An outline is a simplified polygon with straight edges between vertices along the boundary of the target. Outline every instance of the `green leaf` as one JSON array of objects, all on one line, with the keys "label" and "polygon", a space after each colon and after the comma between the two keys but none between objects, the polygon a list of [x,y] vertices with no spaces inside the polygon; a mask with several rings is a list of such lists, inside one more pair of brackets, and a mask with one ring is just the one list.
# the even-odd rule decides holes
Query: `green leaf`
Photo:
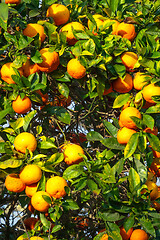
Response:
[{"label": "green leaf", "polygon": [[84,171],[82,167],[77,164],[70,166],[64,171],[63,176],[66,180],[69,180],[79,177],[83,172]]},{"label": "green leaf", "polygon": [[144,114],[143,117],[143,123],[148,127],[152,129],[150,130],[153,130],[154,124],[154,118],[151,116],[147,114]]},{"label": "green leaf", "polygon": [[110,222],[114,222],[118,220],[119,220],[120,214],[116,212],[111,213],[113,212],[102,212],[104,213],[100,212],[99,214],[102,219],[107,222],[107,221]]},{"label": "green leaf", "polygon": [[104,119],[103,123],[105,127],[109,134],[113,137],[117,137],[117,132],[118,130],[112,123],[105,120]]},{"label": "green leaf", "polygon": [[4,3],[0,3],[0,25],[6,32],[7,30],[7,26],[8,16],[9,8],[8,10],[8,5]]},{"label": "green leaf", "polygon": [[147,179],[147,172],[148,174],[147,167],[142,163],[140,163],[142,162],[136,159],[134,159],[136,167],[136,169],[139,175],[140,179],[142,183],[145,183]]},{"label": "green leaf", "polygon": [[146,137],[143,133],[140,132],[139,134],[138,143],[138,149],[143,153],[145,150],[147,146],[147,142]]},{"label": "green leaf", "polygon": [[149,219],[142,218],[140,219],[139,220],[140,224],[141,224],[145,231],[155,237],[156,237],[156,233],[154,227],[152,223]]},{"label": "green leaf", "polygon": [[14,130],[15,131],[20,128],[24,125],[24,118],[18,118],[15,122],[11,122],[10,124],[11,126]]},{"label": "green leaf", "polygon": [[160,113],[160,104],[156,104],[156,106],[149,107],[146,111],[146,113],[152,114],[153,113]]},{"label": "green leaf", "polygon": [[0,111],[0,121],[8,114],[13,112],[13,111],[12,107],[8,107],[7,109]]},{"label": "green leaf", "polygon": [[17,160],[11,157],[10,159],[2,162],[0,162],[0,169],[15,168],[17,168],[21,166],[23,162],[22,160]]},{"label": "green leaf", "polygon": [[91,179],[88,179],[87,182],[87,184],[90,190],[93,191],[98,189],[98,185],[95,183],[96,182]]},{"label": "green leaf", "polygon": [[62,229],[62,227],[59,223],[59,225],[55,225],[52,229],[51,233],[54,233]]},{"label": "green leaf", "polygon": [[113,108],[119,108],[123,106],[123,105],[127,103],[130,97],[130,94],[126,93],[127,94],[121,94],[115,99],[113,104]]},{"label": "green leaf", "polygon": [[130,191],[131,191],[133,195],[133,192],[137,190],[137,186],[138,188],[140,184],[140,179],[139,175],[134,168],[131,167],[130,169],[128,178]]},{"label": "green leaf", "polygon": [[117,138],[113,137],[109,137],[111,138],[106,138],[100,142],[102,143],[102,144],[108,148],[113,149],[122,150],[126,147],[123,145],[118,143]]},{"label": "green leaf", "polygon": [[58,120],[66,124],[70,124],[71,118],[69,113],[65,108],[56,106],[56,107],[51,106],[47,106],[46,109],[49,114],[54,115],[56,116]]},{"label": "green leaf", "polygon": [[160,141],[158,137],[153,134],[149,133],[146,133],[146,135],[149,141],[152,148],[156,151],[160,152]]},{"label": "green leaf", "polygon": [[44,149],[57,148],[55,144],[51,141],[47,140],[49,141],[46,140],[46,141],[39,142],[38,145],[39,148]]},{"label": "green leaf", "polygon": [[24,117],[24,123],[23,127],[24,131],[27,131],[29,125],[31,121],[34,117],[37,112],[38,111],[34,110],[30,112]]},{"label": "green leaf", "polygon": [[48,229],[50,226],[50,221],[47,220],[44,213],[40,213],[40,220],[43,226],[47,227]]},{"label": "green leaf", "polygon": [[103,136],[99,133],[95,131],[91,131],[86,135],[88,136],[86,136],[88,141],[99,141],[103,140]]},{"label": "green leaf", "polygon": [[64,83],[58,83],[58,89],[59,91],[64,97],[68,98],[69,94],[69,90],[68,86]]},{"label": "green leaf", "polygon": [[134,133],[129,140],[124,150],[124,156],[125,158],[129,158],[135,151],[137,147],[138,143],[139,133]]},{"label": "green leaf", "polygon": [[23,35],[20,35],[19,40],[17,46],[18,50],[21,50],[26,48],[33,40],[34,39]]},{"label": "green leaf", "polygon": [[129,216],[126,220],[124,224],[123,225],[123,226],[126,231],[127,233],[128,231],[128,230],[134,226],[134,221],[135,223],[134,216]]},{"label": "green leaf", "polygon": [[51,201],[51,197],[50,197],[46,195],[42,195],[42,197],[47,203],[51,204],[52,202]]},{"label": "green leaf", "polygon": [[68,210],[71,210],[69,209],[74,210],[78,210],[79,208],[78,204],[76,203],[78,202],[76,202],[71,199],[69,199],[65,200],[62,204],[62,208],[63,207]]}]

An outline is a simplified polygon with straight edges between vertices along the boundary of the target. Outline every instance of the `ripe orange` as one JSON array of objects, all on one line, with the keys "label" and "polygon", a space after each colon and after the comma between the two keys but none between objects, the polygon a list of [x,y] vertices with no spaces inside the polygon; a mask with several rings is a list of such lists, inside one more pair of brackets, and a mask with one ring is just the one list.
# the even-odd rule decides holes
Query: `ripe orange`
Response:
[{"label": "ripe orange", "polygon": [[43,191],[38,191],[32,196],[31,201],[32,206],[38,211],[41,212],[47,212],[50,206],[50,204],[44,200],[43,196],[49,197],[51,199],[50,195],[47,192]]},{"label": "ripe orange", "polygon": [[42,175],[42,172],[39,166],[38,166],[34,164],[29,164],[25,166],[20,173],[20,178],[24,184],[29,185],[34,184],[32,183],[36,183],[41,179]]},{"label": "ripe orange", "polygon": [[38,236],[34,236],[29,238],[31,239],[29,240],[43,240],[45,239]]},{"label": "ripe orange", "polygon": [[54,21],[55,25],[59,26],[60,25],[67,23],[69,19],[70,15],[70,13],[67,7],[61,4],[52,4],[47,10],[46,16],[48,17],[52,17]]},{"label": "ripe orange", "polygon": [[[12,78],[12,75],[16,75],[16,74],[13,68],[14,66],[15,65],[11,62],[10,62],[3,64],[3,65],[0,72],[1,74],[1,76],[2,80],[3,80],[9,84],[15,84],[15,83]],[[23,71],[22,68],[20,68],[16,70],[20,71],[19,72],[21,76],[23,75]]]},{"label": "ripe orange", "polygon": [[24,219],[24,221],[23,221],[25,226],[27,230],[30,230],[34,229],[35,225],[38,221],[38,219],[34,217],[31,217]]},{"label": "ripe orange", "polygon": [[46,192],[51,196],[57,199],[58,199],[65,196],[66,194],[65,190],[65,186],[69,186],[68,185],[66,181],[63,177],[58,176],[54,176],[54,177],[49,178],[46,183]]},{"label": "ripe orange", "polygon": [[140,119],[141,119],[141,114],[138,109],[137,109],[134,107],[128,107],[123,110],[122,111],[119,118],[122,126],[134,129],[137,129],[137,126],[136,125],[130,117],[134,116]]},{"label": "ripe orange", "polygon": [[120,234],[123,240],[129,240],[130,237],[133,231],[133,228],[130,228],[126,233],[126,231],[122,225],[120,228]]},{"label": "ripe orange", "polygon": [[63,146],[62,145],[62,149],[64,156],[64,160],[68,165],[77,164],[83,161],[83,157],[82,157],[78,154],[84,154],[84,152],[81,146],[80,146],[76,144],[69,143],[67,144]]},{"label": "ripe orange", "polygon": [[135,229],[132,233],[130,239],[131,240],[148,240],[149,238],[148,234],[143,230],[141,229]]},{"label": "ripe orange", "polygon": [[48,93],[43,94],[40,90],[37,90],[36,93],[37,93],[41,96],[43,104],[46,104],[47,103],[49,98]]},{"label": "ripe orange", "polygon": [[123,145],[127,144],[131,136],[135,133],[137,132],[133,129],[128,128],[126,127],[122,127],[122,128],[118,130],[117,137],[117,141],[121,144],[125,144]]},{"label": "ripe orange", "polygon": [[109,88],[110,89],[105,89],[103,93],[103,95],[107,95],[112,92],[113,92],[113,88],[111,84]]},{"label": "ripe orange", "polygon": [[127,71],[133,70],[136,63],[137,63],[138,59],[138,55],[136,53],[132,52],[124,52],[121,56],[122,63],[125,65]]},{"label": "ripe orange", "polygon": [[86,70],[84,66],[82,65],[78,59],[74,58],[75,59],[72,59],[68,62],[67,67],[67,71],[70,76],[76,79],[80,79],[84,77],[86,74]]},{"label": "ripe orange", "polygon": [[73,34],[73,30],[71,29],[84,31],[84,27],[81,23],[77,22],[72,22],[67,24],[61,28],[60,32],[66,33],[67,41],[69,45],[73,45],[78,41]]},{"label": "ripe orange", "polygon": [[46,34],[44,32],[44,27],[42,25],[34,23],[30,23],[26,25],[28,26],[23,30],[23,34],[26,36],[31,37],[35,37],[38,33],[39,35],[40,40],[42,43],[45,39],[46,38]]},{"label": "ripe orange", "polygon": [[30,199],[37,190],[37,186],[38,188],[37,183],[32,183],[34,184],[27,185],[25,189],[25,192],[28,197],[29,197]]},{"label": "ripe orange", "polygon": [[60,63],[59,60],[59,56],[57,52],[53,51],[51,52],[49,48],[44,48],[40,50],[41,57],[43,61],[42,62],[37,64],[40,71],[49,73],[50,72],[51,72],[57,69]]},{"label": "ripe orange", "polygon": [[5,0],[5,3],[8,4],[16,4],[17,5],[21,3],[21,0]]},{"label": "ripe orange", "polygon": [[9,191],[18,193],[23,191],[25,189],[25,185],[21,180],[19,177],[19,175],[14,173],[12,173],[8,175],[5,180],[5,186],[7,189]]},{"label": "ripe orange", "polygon": [[[154,158],[151,164],[150,169],[157,177],[160,177],[160,158],[156,158],[158,157]],[[159,154],[160,156],[160,153]]]},{"label": "ripe orange", "polygon": [[159,96],[160,94],[160,87],[155,85],[156,84],[152,83],[144,87],[142,93],[145,100],[150,103],[155,103],[155,101],[151,98],[154,96]]},{"label": "ripe orange", "polygon": [[122,22],[122,23],[119,24],[117,28],[117,33],[115,34],[122,36],[122,38],[126,38],[131,41],[134,40],[134,39],[136,36],[135,28],[133,24],[130,24]]},{"label": "ripe orange", "polygon": [[158,194],[158,186],[156,185],[157,184],[151,181],[146,181],[146,183],[144,184],[146,184],[149,191],[151,191],[150,194],[150,196],[151,200],[155,200],[157,198]]},{"label": "ripe orange", "polygon": [[36,138],[30,133],[26,132],[23,132],[18,135],[16,137],[14,141],[14,145],[17,151],[22,152],[20,153],[25,153],[27,148],[29,150],[32,152],[34,152],[36,150],[37,144]]},{"label": "ripe orange", "polygon": [[133,84],[135,89],[137,90],[141,90],[144,86],[144,84],[145,86],[147,82],[147,78],[151,77],[150,76],[142,73],[140,72],[136,72],[138,73],[135,73],[133,80]]},{"label": "ripe orange", "polygon": [[39,72],[39,70],[38,65],[34,63],[33,65],[28,57],[27,60],[22,66],[23,71],[23,75],[26,77],[27,77],[32,74],[38,72]]},{"label": "ripe orange", "polygon": [[123,79],[119,77],[115,80],[112,83],[113,89],[118,92],[121,93],[126,93],[130,91],[131,91],[131,90],[133,87],[133,83],[132,76],[130,74],[126,73],[126,75],[124,79]]},{"label": "ripe orange", "polygon": [[18,96],[15,101],[14,99],[12,102],[12,107],[15,112],[19,114],[24,114],[31,110],[32,104],[31,100],[26,96],[22,99],[21,98],[19,94]]}]

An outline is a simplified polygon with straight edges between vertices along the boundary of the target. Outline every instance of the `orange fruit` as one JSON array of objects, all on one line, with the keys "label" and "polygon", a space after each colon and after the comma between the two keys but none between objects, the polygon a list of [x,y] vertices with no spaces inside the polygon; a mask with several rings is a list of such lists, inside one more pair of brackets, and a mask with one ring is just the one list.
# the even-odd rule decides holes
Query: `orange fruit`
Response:
[{"label": "orange fruit", "polygon": [[27,185],[25,189],[25,192],[28,197],[29,197],[30,199],[37,190],[37,186],[38,188],[37,183],[32,183],[34,184]]},{"label": "orange fruit", "polygon": [[73,45],[78,41],[73,34],[73,30],[72,29],[79,31],[78,30],[84,31],[84,27],[81,23],[77,22],[72,22],[70,23],[69,23],[65,25],[61,28],[60,32],[66,33],[66,35],[67,41],[69,45]]},{"label": "orange fruit", "polygon": [[68,165],[77,164],[83,161],[83,157],[82,157],[78,154],[84,154],[84,152],[81,146],[80,146],[76,144],[69,143],[67,144],[63,146],[62,145],[62,149],[64,156],[64,160]]},{"label": "orange fruit", "polygon": [[134,40],[134,39],[136,36],[135,28],[133,24],[130,24],[122,22],[123,23],[121,23],[118,25],[116,34],[121,36],[122,38],[126,38],[131,41]]},{"label": "orange fruit", "polygon": [[21,0],[5,0],[5,3],[8,4],[16,4],[17,5],[21,3]]},{"label": "orange fruit", "polygon": [[35,37],[38,33],[39,35],[40,41],[43,42],[45,40],[46,36],[45,32],[44,31],[44,27],[42,25],[34,23],[30,23],[26,25],[28,26],[23,30],[23,34],[26,36],[31,37]]},{"label": "orange fruit", "polygon": [[137,63],[138,59],[138,55],[136,53],[132,52],[124,52],[121,56],[122,63],[125,65],[127,71],[133,70],[136,63]]},{"label": "orange fruit", "polygon": [[59,4],[52,4],[47,10],[46,16],[48,17],[52,17],[54,21],[55,25],[59,26],[60,25],[67,23],[70,17],[70,13],[68,9],[65,5]]},{"label": "orange fruit", "polygon": [[153,201],[153,206],[159,213],[160,211],[160,203],[156,202],[158,201]]},{"label": "orange fruit", "polygon": [[[150,169],[157,177],[160,177],[160,158],[156,158],[158,157],[154,158],[151,164]],[[156,153],[159,153],[160,156],[160,153],[158,152]]]},{"label": "orange fruit", "polygon": [[66,194],[65,190],[65,186],[69,186],[68,185],[66,181],[63,177],[58,176],[54,176],[54,177],[49,178],[46,183],[46,192],[51,196],[57,199],[58,199],[65,196]]},{"label": "orange fruit", "polygon": [[72,78],[79,79],[83,78],[86,74],[86,70],[85,68],[80,62],[77,58],[73,58],[75,59],[71,59],[68,63],[67,66],[67,71],[68,73]]},{"label": "orange fruit", "polygon": [[[16,74],[13,68],[14,66],[13,62],[9,62],[4,64],[3,65],[1,69],[1,76],[2,80],[3,80],[9,84],[15,84],[15,83],[12,78],[12,75],[16,75]],[[18,68],[17,70],[19,71],[21,77],[23,75],[23,71],[22,68]]]},{"label": "orange fruit", "polygon": [[133,129],[128,128],[126,127],[122,127],[122,128],[118,130],[117,137],[117,141],[121,144],[125,144],[123,145],[127,144],[131,136],[135,133],[137,132]]},{"label": "orange fruit", "polygon": [[17,100],[13,100],[12,103],[12,107],[15,112],[19,114],[24,114],[31,110],[32,104],[31,100],[26,96],[25,96],[22,100],[19,94],[16,99]]},{"label": "orange fruit", "polygon": [[[91,16],[94,18],[94,19],[96,23],[97,27],[97,31],[99,31],[99,28],[102,27],[106,19],[101,15],[99,14],[95,14]],[[92,31],[93,34],[97,35],[97,33],[95,31],[95,27],[93,27],[94,25],[89,19],[88,22],[88,27],[89,29],[93,28]]]},{"label": "orange fruit", "polygon": [[112,92],[113,92],[113,88],[111,84],[109,88],[104,90],[103,95],[107,95]]},{"label": "orange fruit", "polygon": [[40,212],[47,212],[50,206],[50,204],[46,201],[44,200],[43,196],[49,197],[51,199],[50,195],[47,192],[43,191],[38,191],[32,196],[31,201],[32,206],[36,209],[34,210],[36,210]]},{"label": "orange fruit", "polygon": [[31,63],[30,58],[27,58],[27,61],[22,65],[23,73],[24,76],[27,77],[32,74],[38,72],[39,72],[39,70],[38,65],[34,63],[34,64]]},{"label": "orange fruit", "polygon": [[5,180],[5,186],[7,189],[9,191],[18,193],[23,191],[25,189],[25,185],[19,177],[19,175],[14,173],[12,173],[8,175]]},{"label": "orange fruit", "polygon": [[29,238],[31,239],[29,240],[43,240],[45,239],[38,236],[34,236]]},{"label": "orange fruit", "polygon": [[160,94],[160,87],[155,85],[156,84],[152,83],[144,87],[142,93],[145,100],[150,103],[155,103],[153,99],[151,98],[154,96],[159,96]]},{"label": "orange fruit", "polygon": [[142,90],[142,89],[147,82],[148,82],[147,79],[147,78],[151,76],[144,74],[140,72],[136,72],[138,73],[135,73],[133,80],[133,85],[136,90]]},{"label": "orange fruit", "polygon": [[29,150],[32,152],[34,152],[36,150],[37,144],[36,138],[30,133],[26,132],[23,132],[18,135],[16,137],[14,141],[14,145],[17,151],[22,152],[20,153],[25,153],[27,148]]},{"label": "orange fruit", "polygon": [[148,240],[149,238],[148,234],[143,230],[141,229],[135,229],[132,233],[130,239],[131,240]]},{"label": "orange fruit", "polygon": [[158,194],[158,186],[156,185],[157,184],[151,181],[148,181],[144,184],[146,184],[149,191],[151,191],[150,194],[150,196],[151,200],[155,200],[157,198]]},{"label": "orange fruit", "polygon": [[25,166],[20,173],[20,178],[24,184],[25,183],[27,185],[32,185],[30,184],[36,183],[40,180],[42,176],[42,172],[40,167],[34,164],[29,164]]},{"label": "orange fruit", "polygon": [[130,91],[131,91],[131,90],[133,87],[133,83],[132,76],[130,74],[126,73],[126,75],[124,79],[123,79],[119,77],[115,80],[112,83],[113,89],[118,92],[121,93],[126,93]]},{"label": "orange fruit", "polygon": [[120,228],[120,234],[123,240],[129,240],[130,237],[133,231],[133,228],[130,228],[126,233],[126,231],[122,225]]},{"label": "orange fruit", "polygon": [[27,230],[30,230],[34,229],[35,225],[38,221],[38,219],[34,217],[31,217],[24,219],[24,221],[23,221],[25,226]]},{"label": "orange fruit", "polygon": [[134,129],[137,129],[137,126],[136,125],[130,117],[134,116],[140,119],[141,119],[141,114],[138,109],[137,109],[134,107],[128,107],[123,110],[122,111],[119,118],[120,121],[122,126]]},{"label": "orange fruit", "polygon": [[59,57],[58,53],[54,51],[50,51],[50,49],[48,48],[44,48],[40,50],[41,57],[43,61],[42,62],[37,64],[40,71],[49,73],[50,72],[51,72],[57,69],[60,63],[59,61]]},{"label": "orange fruit", "polygon": [[43,104],[46,104],[47,103],[49,98],[48,93],[43,94],[40,90],[37,90],[36,93],[37,93],[41,96]]}]

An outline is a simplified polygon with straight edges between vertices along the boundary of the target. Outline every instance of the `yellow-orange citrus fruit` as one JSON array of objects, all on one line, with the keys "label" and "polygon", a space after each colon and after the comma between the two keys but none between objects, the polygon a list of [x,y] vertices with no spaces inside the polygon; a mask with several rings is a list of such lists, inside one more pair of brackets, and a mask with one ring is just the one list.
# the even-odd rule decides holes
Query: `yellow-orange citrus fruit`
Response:
[{"label": "yellow-orange citrus fruit", "polygon": [[24,219],[24,221],[23,221],[25,226],[27,230],[31,230],[34,229],[36,223],[38,222],[38,218],[33,217],[29,217],[29,218]]},{"label": "yellow-orange citrus fruit", "polygon": [[158,186],[156,185],[157,184],[151,181],[148,181],[144,184],[146,184],[149,191],[151,191],[150,194],[150,196],[151,200],[155,200],[157,198],[158,194]]},{"label": "yellow-orange citrus fruit", "polygon": [[128,128],[126,127],[122,127],[122,128],[118,130],[117,136],[117,140],[120,144],[124,144],[124,145],[128,143],[129,140],[134,133],[135,133],[137,132],[133,129]]},{"label": "yellow-orange citrus fruit", "polygon": [[59,58],[59,56],[57,52],[55,51],[50,51],[50,49],[48,48],[44,48],[40,50],[41,57],[43,61],[42,62],[37,64],[40,71],[44,72],[48,72],[48,73],[53,71],[57,69],[60,63]]},{"label": "yellow-orange citrus fruit", "polygon": [[21,181],[27,185],[31,185],[30,184],[36,183],[40,180],[42,176],[42,172],[40,167],[34,164],[29,164],[25,166],[20,173],[20,175],[19,175],[21,180],[23,180]]},{"label": "yellow-orange citrus fruit", "polygon": [[62,149],[64,156],[64,160],[68,165],[77,164],[83,161],[83,157],[78,154],[84,154],[84,152],[81,146],[80,146],[76,144],[69,143],[69,144],[64,145],[62,148]]},{"label": "yellow-orange citrus fruit", "polygon": [[[95,14],[91,16],[94,18],[94,19],[96,23],[97,27],[97,31],[99,31],[99,28],[103,26],[105,20],[106,20],[102,15],[98,14]],[[93,29],[94,24],[89,20],[88,21],[88,27],[89,29],[93,28],[92,31],[93,34],[97,35],[97,33],[95,31],[95,26]]]},{"label": "yellow-orange citrus fruit", "polygon": [[133,83],[132,76],[130,74],[126,73],[126,75],[124,79],[120,78],[120,77],[113,81],[112,84],[114,90],[120,93],[126,93],[130,91],[131,91],[131,90],[133,87]]},{"label": "yellow-orange citrus fruit", "polygon": [[43,240],[45,239],[38,236],[34,236],[29,238],[31,239],[29,240]]},{"label": "yellow-orange citrus fruit", "polygon": [[113,88],[111,84],[109,88],[104,90],[103,94],[104,96],[109,94],[109,93],[113,92]]},{"label": "yellow-orange citrus fruit", "polygon": [[[158,157],[154,158],[151,164],[150,169],[157,177],[160,177],[160,158],[156,158]],[[156,153],[159,153],[160,156],[160,153],[158,152]]]},{"label": "yellow-orange citrus fruit", "polygon": [[30,133],[26,132],[23,132],[18,135],[16,137],[14,141],[14,145],[17,151],[22,152],[20,153],[25,153],[27,148],[29,150],[32,152],[34,152],[36,150],[37,144],[36,138]]},{"label": "yellow-orange citrus fruit", "polygon": [[41,212],[47,212],[50,206],[50,204],[46,201],[44,200],[43,195],[45,198],[45,196],[50,198],[51,199],[50,195],[44,191],[38,191],[32,196],[31,201],[32,206],[38,211]]},{"label": "yellow-orange citrus fruit", "polygon": [[160,96],[160,87],[155,85],[156,84],[152,83],[144,87],[142,93],[145,100],[150,103],[155,103],[155,101],[151,98],[154,96]]},{"label": "yellow-orange citrus fruit", "polygon": [[12,173],[8,175],[5,180],[5,186],[9,191],[18,193],[23,191],[25,189],[25,185],[19,177],[20,176],[14,173]]},{"label": "yellow-orange citrus fruit", "polygon": [[32,74],[40,71],[37,64],[34,63],[33,65],[28,57],[27,60],[22,66],[23,71],[23,75],[26,77],[27,77]]},{"label": "yellow-orange citrus fruit", "polygon": [[122,63],[123,63],[128,71],[133,70],[136,63],[137,63],[138,59],[138,55],[136,53],[132,52],[124,52],[121,56]]},{"label": "yellow-orange citrus fruit", "polygon": [[67,24],[61,28],[60,32],[62,32],[66,33],[66,35],[67,41],[69,45],[73,45],[78,41],[75,37],[73,33],[73,30],[72,29],[79,31],[79,30],[84,31],[84,27],[81,23],[77,22],[72,22]]},{"label": "yellow-orange citrus fruit", "polygon": [[123,110],[122,111],[119,118],[122,125],[123,126],[134,129],[137,129],[137,126],[136,125],[131,118],[133,116],[138,118],[141,119],[141,114],[138,109],[137,109],[134,107],[128,107]]},{"label": "yellow-orange citrus fruit", "polygon": [[158,133],[158,128],[157,127],[153,127],[153,129],[152,129],[148,127],[146,127],[143,131],[147,133],[152,133],[150,134],[157,135]]},{"label": "yellow-orange citrus fruit", "polygon": [[67,23],[70,17],[70,13],[68,9],[65,5],[59,4],[52,4],[47,10],[46,16],[48,17],[52,17],[54,21],[55,25],[59,26],[60,25]]},{"label": "yellow-orange citrus fruit", "polygon": [[126,38],[131,41],[134,40],[134,39],[136,36],[135,28],[133,24],[130,24],[122,22],[122,23],[119,24],[117,28],[117,32],[116,34],[121,36],[122,38]]},{"label": "yellow-orange citrus fruit", "polygon": [[120,23],[116,20],[110,20],[115,22],[113,23],[112,28],[112,34],[115,35],[117,34],[117,30]]},{"label": "yellow-orange citrus fruit", "polygon": [[47,103],[49,98],[48,93],[43,94],[40,90],[37,90],[36,93],[37,93],[41,96],[43,104],[46,104]]},{"label": "yellow-orange citrus fruit", "polygon": [[32,103],[30,99],[26,96],[25,96],[22,100],[19,94],[18,96],[15,101],[14,99],[12,102],[12,107],[15,112],[19,114],[24,114],[31,110]]},{"label": "yellow-orange citrus fruit", "polygon": [[35,192],[36,192],[38,187],[37,183],[32,183],[34,184],[27,185],[25,189],[25,192],[28,197],[31,198]]},{"label": "yellow-orange citrus fruit", "polygon": [[5,0],[5,3],[8,4],[16,4],[17,5],[21,3],[21,0]]},{"label": "yellow-orange citrus fruit", "polygon": [[[9,62],[4,64],[3,65],[1,69],[1,76],[2,80],[3,80],[9,84],[15,84],[14,80],[12,79],[12,75],[16,75],[16,74],[13,68],[14,66],[13,62]],[[23,75],[23,71],[22,68],[18,68],[17,70],[19,71],[21,77]]]},{"label": "yellow-orange citrus fruit", "polygon": [[148,170],[147,181],[151,181],[155,183],[157,182],[157,178],[154,174],[153,172],[149,171]]},{"label": "yellow-orange citrus fruit", "polygon": [[130,239],[131,240],[148,240],[149,238],[148,234],[143,230],[141,229],[135,229],[132,233]]},{"label": "yellow-orange citrus fruit", "polygon": [[122,240],[129,240],[130,237],[133,231],[133,228],[130,228],[126,233],[126,231],[122,225],[120,228],[120,234],[122,238]]},{"label": "yellow-orange citrus fruit", "polygon": [[46,35],[44,31],[44,27],[42,25],[34,23],[30,23],[26,25],[28,26],[23,30],[23,34],[26,36],[31,37],[35,37],[38,33],[39,35],[39,37],[42,43],[45,39],[46,37]]},{"label": "yellow-orange citrus fruit", "polygon": [[133,84],[135,89],[137,90],[141,90],[144,86],[145,85],[147,84],[147,78],[150,78],[150,76],[142,73],[140,72],[136,72],[138,73],[135,73],[133,80]]},{"label": "yellow-orange citrus fruit", "polygon": [[57,199],[58,199],[65,196],[66,194],[65,190],[65,186],[69,186],[68,185],[66,181],[63,177],[58,176],[54,176],[54,177],[49,178],[46,183],[46,192],[51,196]]},{"label": "yellow-orange citrus fruit", "polygon": [[76,79],[80,79],[84,77],[86,74],[86,70],[84,66],[82,65],[78,59],[74,58],[75,59],[72,59],[68,62],[67,67],[67,71],[70,76]]}]

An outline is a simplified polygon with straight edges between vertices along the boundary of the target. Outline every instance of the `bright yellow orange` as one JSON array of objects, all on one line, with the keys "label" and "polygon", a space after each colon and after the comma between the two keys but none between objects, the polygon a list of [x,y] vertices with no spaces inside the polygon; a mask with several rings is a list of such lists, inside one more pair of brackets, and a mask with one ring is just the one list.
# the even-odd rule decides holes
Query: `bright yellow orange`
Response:
[{"label": "bright yellow orange", "polygon": [[69,143],[65,145],[62,148],[62,149],[64,156],[64,160],[68,165],[77,164],[83,161],[83,157],[82,157],[78,154],[84,154],[84,152],[81,146],[80,146],[76,144]]},{"label": "bright yellow orange", "polygon": [[27,148],[29,150],[32,152],[34,152],[36,150],[37,144],[36,138],[30,133],[26,132],[23,132],[18,135],[16,137],[14,141],[14,145],[17,151],[22,152],[20,153],[25,153]]},{"label": "bright yellow orange", "polygon": [[150,196],[151,200],[155,200],[157,198],[158,194],[158,186],[156,185],[157,184],[151,181],[148,181],[144,184],[146,184],[149,191],[151,191],[150,194]]},{"label": "bright yellow orange", "polygon": [[42,175],[42,172],[40,167],[34,164],[29,164],[25,166],[20,173],[20,178],[24,184],[29,185],[34,184],[32,183],[36,183],[41,179]]},{"label": "bright yellow orange", "polygon": [[44,27],[42,25],[34,23],[30,23],[26,25],[28,26],[23,30],[23,34],[26,36],[31,37],[35,37],[38,33],[39,35],[39,37],[42,43],[45,39],[46,37],[46,35],[44,31]]},{"label": "bright yellow orange", "polygon": [[48,49],[50,48],[44,48],[40,50],[41,57],[43,61],[42,62],[37,64],[40,71],[49,73],[50,72],[51,72],[57,69],[60,63],[59,58],[59,56],[57,52],[53,51],[52,52]]},{"label": "bright yellow orange", "polygon": [[19,177],[19,175],[14,173],[12,173],[8,175],[5,180],[5,186],[7,189],[9,191],[17,193],[21,192],[25,189],[25,185],[21,180]]},{"label": "bright yellow orange", "polygon": [[25,192],[28,197],[31,198],[36,191],[37,191],[37,187],[38,187],[37,183],[32,183],[34,184],[27,185],[25,189]]},{"label": "bright yellow orange", "polygon": [[128,107],[123,110],[122,111],[119,118],[122,126],[134,129],[137,129],[137,126],[136,125],[130,117],[134,116],[140,119],[141,119],[141,114],[138,109],[137,109],[134,107]]},{"label": "bright yellow orange", "polygon": [[35,225],[38,221],[38,218],[32,217],[30,217],[23,220],[25,226],[27,230],[30,230],[34,229]]},{"label": "bright yellow orange", "polygon": [[122,225],[120,228],[120,234],[122,238],[122,240],[129,240],[130,237],[133,231],[133,228],[130,228],[126,233],[126,231]]},{"label": "bright yellow orange", "polygon": [[135,229],[132,233],[130,239],[131,240],[148,240],[149,238],[148,234],[143,230],[141,229]]},{"label": "bright yellow orange", "polygon": [[[157,157],[155,157],[152,162],[150,168],[151,171],[158,177],[160,177],[160,158]],[[160,153],[152,149],[154,156],[157,152],[159,154],[156,154],[160,157]]]},{"label": "bright yellow orange", "polygon": [[135,68],[134,67],[138,60],[138,55],[136,53],[132,52],[124,52],[121,56],[122,63],[125,65],[127,71],[128,71],[132,70],[131,71]]},{"label": "bright yellow orange", "polygon": [[133,82],[132,77],[130,74],[126,73],[126,75],[124,79],[123,79],[119,77],[115,80],[112,83],[113,89],[118,92],[121,93],[126,93],[132,90],[133,86]]},{"label": "bright yellow orange", "polygon": [[145,87],[143,86],[147,84],[147,78],[150,78],[150,76],[140,72],[136,72],[138,73],[135,73],[133,80],[133,84],[135,89],[138,90],[142,90],[142,88]]},{"label": "bright yellow orange", "polygon": [[135,133],[137,132],[133,129],[128,128],[126,127],[122,127],[122,128],[118,130],[117,136],[117,140],[120,144],[124,144],[124,145],[128,143],[129,140],[134,133]]},{"label": "bright yellow orange", "polygon": [[32,74],[40,71],[37,64],[34,63],[33,65],[28,57],[27,60],[22,66],[23,71],[23,75],[26,77],[27,77]]},{"label": "bright yellow orange", "polygon": [[25,96],[22,100],[19,94],[18,96],[15,101],[14,99],[12,102],[12,107],[15,112],[19,114],[24,114],[31,110],[32,103],[30,99],[26,96]]},{"label": "bright yellow orange", "polygon": [[5,0],[5,3],[8,4],[16,4],[17,5],[21,3],[21,0]]},{"label": "bright yellow orange", "polygon": [[153,83],[151,83],[144,87],[142,93],[145,100],[150,103],[155,103],[155,101],[151,98],[154,96],[160,96],[160,87],[158,86]]},{"label": "bright yellow orange", "polygon": [[60,25],[67,23],[70,17],[70,13],[68,9],[65,5],[59,4],[52,4],[47,10],[46,16],[48,17],[52,17],[54,21],[55,25],[59,26]]},{"label": "bright yellow orange", "polygon": [[47,212],[50,206],[50,204],[44,200],[43,196],[46,196],[50,198],[51,199],[50,195],[44,191],[38,191],[32,196],[31,201],[32,206],[38,211],[41,212]]},{"label": "bright yellow orange", "polygon": [[49,178],[46,183],[46,192],[51,196],[57,199],[58,199],[65,196],[66,194],[65,189],[66,185],[67,187],[68,185],[66,181],[63,177],[58,176],[54,176],[54,177]]},{"label": "bright yellow orange", "polygon": [[29,240],[43,240],[45,239],[38,236],[34,236],[29,238],[31,239]]},{"label": "bright yellow orange", "polygon": [[[1,74],[1,76],[2,80],[3,80],[9,84],[15,84],[14,80],[12,79],[12,75],[16,75],[16,74],[13,68],[14,66],[13,62],[9,62],[4,64],[3,65],[0,72]],[[22,68],[18,68],[17,70],[19,71],[21,77],[23,75],[23,71]]]},{"label": "bright yellow orange", "polygon": [[122,38],[126,38],[131,41],[133,41],[136,36],[135,28],[133,24],[130,24],[122,22],[123,23],[121,23],[118,25],[116,34],[121,36]]},{"label": "bright yellow orange", "polygon": [[77,58],[73,58],[75,59],[71,59],[68,63],[67,66],[67,71],[70,76],[76,79],[80,79],[84,77],[86,74],[86,70],[85,68],[80,62]]}]

